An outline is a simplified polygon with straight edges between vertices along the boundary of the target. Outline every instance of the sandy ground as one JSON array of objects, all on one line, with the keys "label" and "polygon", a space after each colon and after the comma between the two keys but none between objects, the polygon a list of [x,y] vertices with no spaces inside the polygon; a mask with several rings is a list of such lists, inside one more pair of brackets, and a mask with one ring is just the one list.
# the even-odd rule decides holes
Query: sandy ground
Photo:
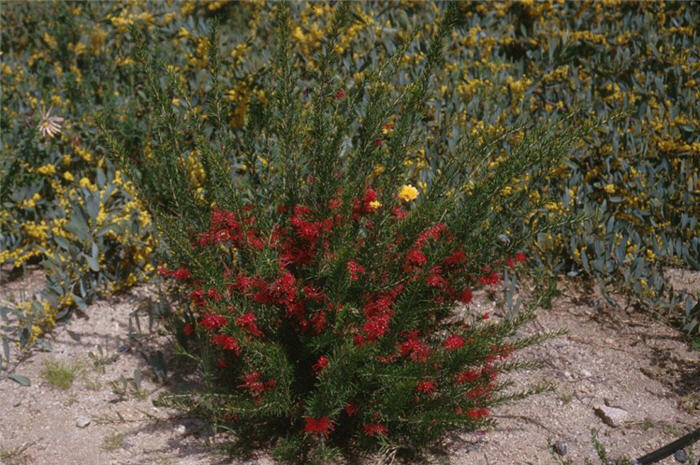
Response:
[{"label": "sandy ground", "polygon": [[[590,430],[595,429],[610,458],[642,456],[700,426],[700,352],[691,350],[676,331],[630,309],[608,307],[600,297],[582,291],[569,282],[560,284],[561,295],[554,300],[551,309],[539,309],[537,319],[521,329],[523,335],[568,328],[569,333],[518,353],[521,360],[542,360],[542,368],[508,375],[520,389],[542,382],[555,383],[555,390],[494,410],[498,425],[494,430],[453,435],[445,439],[443,447],[426,458],[429,464],[553,464],[560,463],[583,464],[586,458],[598,465]],[[35,352],[17,364],[14,373],[28,377],[32,384],[26,387],[6,378],[0,381],[0,465],[32,464],[55,465],[130,464],[251,464],[273,464],[266,452],[243,459],[231,459],[210,444],[215,441],[201,422],[153,404],[160,393],[181,389],[182,376],[171,369],[159,377],[152,361],[162,356],[166,367],[173,364],[167,337],[159,325],[149,331],[146,319],[141,318],[141,332],[136,328],[133,311],[148,298],[149,289],[139,288],[124,296],[99,302],[55,329],[49,337],[51,350]],[[41,276],[34,272],[23,279],[1,284],[0,297],[6,301],[20,297],[40,285]],[[51,385],[45,372],[51,361],[75,368],[76,376],[71,386],[64,390]],[[621,426],[611,427],[593,412],[597,403],[622,408],[628,417]],[[700,273],[676,272],[674,279],[685,289],[697,292],[700,287]],[[472,311],[500,313],[497,306],[483,294],[474,302]],[[548,443],[566,443],[566,454],[557,458],[549,451]],[[700,456],[700,442],[685,449],[694,464]],[[671,456],[659,464],[678,463]],[[380,463],[379,458],[361,462]]]}]

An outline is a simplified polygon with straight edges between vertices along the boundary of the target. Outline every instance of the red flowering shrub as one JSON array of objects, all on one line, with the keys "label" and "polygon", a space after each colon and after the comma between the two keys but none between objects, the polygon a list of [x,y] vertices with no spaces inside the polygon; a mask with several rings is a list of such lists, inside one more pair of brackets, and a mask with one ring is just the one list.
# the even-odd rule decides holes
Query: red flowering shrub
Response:
[{"label": "red flowering shrub", "polygon": [[[192,310],[191,319],[184,324],[185,346],[198,340],[221,388],[235,398],[221,408],[221,421],[234,415],[238,422],[229,422],[233,428],[245,421],[247,414],[272,421],[284,416],[306,445],[355,435],[358,443],[370,443],[380,437],[401,444],[412,444],[416,438],[435,439],[446,429],[477,426],[489,417],[489,406],[498,401],[496,381],[501,360],[510,354],[513,348],[502,340],[511,327],[506,322],[483,327],[477,314],[471,320],[447,323],[459,303],[469,304],[474,287],[500,283],[497,261],[485,266],[470,256],[446,223],[420,225],[410,208],[402,207],[396,196],[367,188],[358,198],[334,202],[333,209],[316,209],[300,204],[279,207],[272,222],[254,208],[242,208],[237,211],[213,209],[207,230],[192,233],[190,244],[195,255],[211,257],[209,268],[197,270],[180,266],[176,272],[163,272],[177,279],[184,275]],[[381,202],[381,208],[368,207],[369,202]]]},{"label": "red flowering shrub", "polygon": [[[270,70],[259,77],[268,81],[269,104],[251,102],[251,122],[232,137],[227,127],[206,136],[198,134],[198,111],[189,112],[186,121],[173,111],[169,95],[154,103],[164,119],[152,123],[166,134],[151,156],[123,158],[138,161],[133,178],[169,246],[171,267],[160,272],[185,288],[186,306],[176,323],[179,344],[196,360],[207,378],[206,393],[193,393],[179,406],[194,409],[237,433],[242,442],[277,440],[275,450],[283,460],[328,463],[330,450],[389,446],[418,449],[439,439],[446,430],[487,426],[491,407],[512,397],[501,394],[498,373],[519,366],[502,362],[513,351],[538,339],[510,340],[529,312],[505,320],[458,310],[472,301],[474,289],[501,285],[527,259],[516,251],[523,242],[522,217],[532,208],[525,190],[501,195],[509,181],[528,172],[534,180],[569,150],[570,141],[533,127],[515,145],[504,161],[484,172],[478,161],[491,149],[488,139],[447,144],[435,157],[436,165],[422,170],[408,159],[415,138],[434,135],[413,134],[430,84],[430,71],[440,64],[440,41],[451,22],[445,21],[430,46],[426,67],[395,99],[381,80],[385,67],[366,69],[367,80],[337,81],[332,72],[325,73],[318,89],[299,84],[288,44],[291,34],[280,3],[280,51]],[[181,149],[195,144],[202,166],[201,185],[193,185]],[[328,62],[319,58],[319,69],[332,64],[333,42],[327,43]],[[435,133],[436,140],[456,141],[451,135]],[[224,121],[224,116],[206,113],[208,120]],[[347,7],[340,3],[336,27]],[[180,121],[183,130],[172,130],[173,121]]]}]

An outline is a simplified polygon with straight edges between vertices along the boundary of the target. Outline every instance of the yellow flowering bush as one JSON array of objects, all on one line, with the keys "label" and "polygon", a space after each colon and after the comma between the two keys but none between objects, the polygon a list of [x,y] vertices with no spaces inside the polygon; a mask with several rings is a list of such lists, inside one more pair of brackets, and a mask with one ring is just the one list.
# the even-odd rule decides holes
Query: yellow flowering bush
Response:
[{"label": "yellow flowering bush", "polygon": [[[472,191],[475,178],[496,171],[532,124],[572,113],[573,123],[582,124],[593,115],[605,120],[576,158],[551,170],[546,178],[530,184],[529,173],[521,173],[492,197],[496,199],[522,194],[543,206],[525,216],[523,228],[535,227],[538,222],[577,215],[585,219],[536,236],[530,246],[536,260],[556,272],[595,277],[605,290],[617,285],[648,307],[676,306],[681,298],[670,291],[661,271],[668,266],[700,268],[698,228],[700,128],[700,73],[697,40],[698,9],[687,3],[579,4],[549,1],[537,2],[459,3],[459,21],[445,41],[445,65],[436,72],[428,103],[416,125],[417,138],[403,148],[407,175],[390,187],[404,202],[412,202],[441,167],[436,161],[463,144],[491,141],[493,150],[444,195]],[[203,172],[206,155],[194,151],[196,138],[227,133],[218,149],[234,160],[235,172],[260,177],[273,168],[259,153],[264,140],[239,145],[236,138],[252,121],[269,121],[272,96],[258,85],[273,57],[265,50],[279,6],[273,2],[121,2],[60,3],[12,2],[2,8],[0,75],[3,93],[0,121],[4,157],[0,162],[0,264],[16,268],[43,261],[45,270],[66,282],[60,296],[38,298],[24,329],[34,336],[50,326],[58,308],[81,303],[79,280],[95,272],[99,289],[119,289],[145,278],[156,242],[149,234],[150,222],[116,170],[106,164],[97,115],[106,107],[131,128],[122,145],[134,154],[151,153],[159,146],[143,119],[151,109],[138,110],[139,95],[128,95],[131,84],[143,81],[138,52],[158,44],[177,93],[159,104],[171,106],[180,117],[200,121],[199,134],[189,134],[181,150],[201,206],[206,203]],[[289,6],[292,24],[288,42],[300,59],[293,63],[311,90],[329,79],[320,59],[329,40],[351,74],[332,91],[342,95],[366,79],[372,64],[388,58],[402,69],[370,90],[399,97],[397,89],[417,76],[426,63],[427,50],[418,46],[434,33],[441,8],[436,3],[401,1],[389,9],[381,3],[359,2],[351,6],[353,22],[336,36],[332,32],[336,4],[300,1]],[[101,236],[113,249],[96,253],[100,271],[91,270],[85,259],[71,260],[56,239],[78,244],[82,256],[93,257],[91,241],[80,242],[71,227],[73,215],[89,209],[84,219],[92,236],[100,227],[115,226]],[[382,151],[398,141],[394,127],[401,114],[391,114],[383,122],[375,142]],[[369,177],[379,177],[387,168],[377,160]],[[216,64],[222,71],[213,82],[208,71]],[[698,329],[692,318],[686,321],[689,331]]]}]

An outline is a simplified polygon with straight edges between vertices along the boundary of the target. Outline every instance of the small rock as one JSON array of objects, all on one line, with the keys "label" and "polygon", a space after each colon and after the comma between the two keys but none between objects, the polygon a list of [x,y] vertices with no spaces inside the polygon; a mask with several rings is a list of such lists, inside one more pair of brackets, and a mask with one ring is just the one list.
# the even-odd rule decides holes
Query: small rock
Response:
[{"label": "small rock", "polygon": [[687,462],[688,458],[688,455],[682,448],[674,453],[674,457],[677,462],[683,463]]},{"label": "small rock", "polygon": [[133,444],[128,441],[124,440],[122,443],[122,447],[127,449],[133,446]]},{"label": "small rock", "polygon": [[605,423],[612,427],[618,427],[622,425],[627,420],[629,415],[628,412],[623,409],[614,407],[610,407],[605,405],[594,405],[594,410],[595,414],[601,418]]},{"label": "small rock", "polygon": [[558,455],[565,456],[568,450],[568,448],[566,442],[560,441],[556,441],[553,446],[555,451]]},{"label": "small rock", "polygon": [[581,371],[581,375],[584,377],[588,377],[592,376],[592,373],[589,371],[585,369],[582,369]]},{"label": "small rock", "polygon": [[76,426],[80,428],[84,428],[88,426],[91,422],[90,418],[85,416],[81,416],[76,419]]},{"label": "small rock", "polygon": [[183,424],[176,426],[175,430],[177,433],[182,435],[186,433],[186,429],[185,425],[181,425]]}]

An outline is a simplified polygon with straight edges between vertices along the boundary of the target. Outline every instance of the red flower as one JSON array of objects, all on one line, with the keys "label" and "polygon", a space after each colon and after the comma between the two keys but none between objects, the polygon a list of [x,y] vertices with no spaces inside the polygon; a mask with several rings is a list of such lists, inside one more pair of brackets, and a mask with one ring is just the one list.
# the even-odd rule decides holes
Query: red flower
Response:
[{"label": "red flower", "polygon": [[346,95],[346,93],[344,89],[342,88],[338,90],[335,95],[337,99],[343,99]]},{"label": "red flower", "polygon": [[324,301],[328,298],[323,291],[319,288],[315,287],[311,285],[305,285],[303,289],[304,296],[308,299],[319,303]]},{"label": "red flower", "polygon": [[320,311],[312,316],[311,320],[315,333],[319,334],[325,329],[327,322],[326,323],[327,313],[324,311]]},{"label": "red flower", "polygon": [[357,415],[359,409],[358,408],[358,404],[354,403],[348,403],[344,408],[347,415],[351,417]]},{"label": "red flower", "polygon": [[221,299],[221,294],[219,293],[217,289],[212,288],[207,290],[207,297],[212,300],[212,301],[217,302]]},{"label": "red flower", "polygon": [[384,336],[388,328],[392,312],[387,311],[383,314],[374,316],[368,318],[362,328],[364,335],[355,335],[355,343],[361,346],[365,342],[373,342]]},{"label": "red flower", "polygon": [[189,271],[183,267],[181,267],[171,273],[172,277],[178,280],[185,280],[191,277],[191,275]]},{"label": "red flower", "polygon": [[378,361],[385,364],[389,364],[390,363],[397,358],[398,355],[393,353],[386,356],[377,355],[375,358]]},{"label": "red flower", "polygon": [[501,280],[500,276],[496,272],[492,272],[488,275],[486,275],[479,278],[479,282],[485,285],[495,285],[500,284]]},{"label": "red flower", "polygon": [[268,289],[271,296],[275,298],[278,303],[284,303],[293,301],[296,295],[295,282],[295,278],[291,273],[287,272],[271,284]]},{"label": "red flower", "polygon": [[443,223],[439,223],[426,229],[419,234],[418,238],[415,243],[415,248],[420,248],[424,246],[428,239],[432,239],[436,242],[440,237],[440,236],[448,232],[448,228]]},{"label": "red flower", "polygon": [[473,294],[471,290],[472,289],[466,288],[459,297],[458,301],[464,304],[469,304],[473,298]]},{"label": "red flower", "polygon": [[378,199],[376,191],[370,188],[366,192],[362,199],[355,199],[353,206],[353,219],[356,220],[363,216],[371,213],[376,210],[370,205]]},{"label": "red flower", "polygon": [[327,439],[330,432],[334,431],[334,421],[329,419],[329,417],[325,416],[317,419],[309,417],[303,417],[305,423],[304,432],[308,434],[317,434],[322,436]]},{"label": "red flower", "polygon": [[516,262],[521,263],[523,263],[527,261],[527,259],[526,254],[522,252],[517,252],[515,258],[516,258]]},{"label": "red flower", "polygon": [[228,368],[230,366],[228,362],[222,358],[218,358],[217,361],[217,367],[222,370]]},{"label": "red flower", "polygon": [[234,351],[236,355],[240,355],[241,350],[239,345],[237,341],[232,336],[224,334],[217,334],[211,338],[211,343],[220,347],[225,350],[230,350]]},{"label": "red flower", "polygon": [[445,278],[441,276],[442,269],[439,265],[434,267],[429,270],[429,275],[426,279],[426,283],[431,286],[436,287],[441,287],[445,286],[449,283]]},{"label": "red flower", "polygon": [[208,313],[200,320],[200,325],[206,328],[210,332],[214,332],[219,330],[219,329],[227,324],[227,320],[226,317],[219,315],[215,313]]},{"label": "red flower", "polygon": [[389,311],[394,302],[395,296],[388,294],[375,294],[368,298],[363,307],[363,312],[366,317],[370,317],[383,314]]},{"label": "red flower", "polygon": [[482,315],[482,319],[487,320],[485,319],[489,319],[489,313],[485,313],[483,314]]},{"label": "red flower", "polygon": [[386,436],[388,432],[386,427],[384,425],[373,423],[370,423],[363,425],[365,435],[372,437],[379,435]]},{"label": "red flower", "polygon": [[235,320],[236,325],[249,331],[253,336],[258,337],[262,336],[262,332],[260,330],[257,326],[256,322],[257,318],[252,312],[248,312]]},{"label": "red flower", "polygon": [[183,328],[183,332],[185,336],[189,336],[194,333],[194,328],[192,324],[190,323],[186,323]]},{"label": "red flower", "polygon": [[473,399],[481,397],[485,395],[488,395],[485,397],[488,397],[489,389],[490,388],[486,386],[482,386],[472,390],[467,393],[467,397],[470,399]]},{"label": "red flower", "polygon": [[340,208],[341,204],[341,200],[338,198],[334,198],[330,200],[329,199],[328,206],[330,210],[336,210]]},{"label": "red flower", "polygon": [[427,259],[423,253],[420,249],[411,249],[406,256],[405,266],[404,267],[407,271],[421,266],[422,265],[427,263]]},{"label": "red flower", "polygon": [[406,218],[407,214],[407,213],[401,206],[397,206],[392,209],[392,215],[398,220],[402,220]]},{"label": "red flower", "polygon": [[426,360],[430,354],[430,348],[419,340],[415,335],[411,335],[407,340],[400,344],[399,343],[398,349],[402,357],[410,356],[411,359],[415,361],[422,362]]},{"label": "red flower", "polygon": [[451,335],[444,341],[443,346],[448,350],[455,350],[460,348],[465,344],[464,340],[461,336],[457,335]]},{"label": "red flower", "polygon": [[491,414],[490,413],[486,408],[474,408],[472,409],[468,409],[466,413],[471,418],[476,420],[487,417]]},{"label": "red flower", "polygon": [[314,375],[318,375],[327,367],[329,362],[326,356],[320,356],[316,363],[312,366],[312,368]]},{"label": "red flower", "polygon": [[456,374],[455,380],[455,384],[460,385],[466,383],[472,383],[480,378],[480,374],[477,370],[473,370],[463,371],[457,375]]},{"label": "red flower", "polygon": [[416,389],[417,392],[425,394],[430,394],[437,391],[437,388],[435,382],[431,380],[427,380],[429,381],[422,381],[418,382]]},{"label": "red flower", "polygon": [[350,277],[352,281],[356,281],[359,279],[359,275],[364,273],[366,272],[364,268],[356,262],[355,261],[351,261],[347,263],[347,268],[350,274]]},{"label": "red flower", "polygon": [[244,388],[248,389],[253,397],[257,397],[271,387],[275,386],[274,380],[269,380],[273,382],[264,383],[260,380],[261,376],[260,372],[256,370],[242,377],[244,384],[237,386],[240,388]]},{"label": "red flower", "polygon": [[233,287],[240,292],[245,293],[252,287],[255,282],[255,279],[245,276],[243,273],[239,273],[236,277]]},{"label": "red flower", "polygon": [[463,250],[457,249],[449,256],[442,261],[446,265],[455,265],[464,264],[466,261],[466,256]]},{"label": "red flower", "polygon": [[256,232],[252,230],[248,230],[246,233],[246,238],[248,243],[253,249],[260,250],[264,249],[265,242],[260,238],[258,236]]},{"label": "red flower", "polygon": [[193,302],[196,306],[204,306],[206,302],[204,296],[204,291],[201,289],[196,289],[190,293],[190,296]]}]

